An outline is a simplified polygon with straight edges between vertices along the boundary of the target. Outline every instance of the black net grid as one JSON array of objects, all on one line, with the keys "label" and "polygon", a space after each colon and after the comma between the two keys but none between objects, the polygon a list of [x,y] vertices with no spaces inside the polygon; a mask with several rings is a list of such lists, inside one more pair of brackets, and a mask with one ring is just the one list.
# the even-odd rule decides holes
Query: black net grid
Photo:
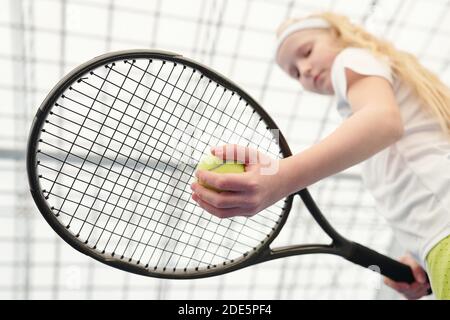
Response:
[{"label": "black net grid", "polygon": [[71,85],[56,101],[43,127],[37,155],[40,182],[49,206],[59,222],[81,241],[99,252],[124,261],[144,266],[155,272],[176,271],[195,271],[236,262],[248,256],[268,240],[280,221],[283,211],[283,200],[251,218],[219,219],[198,207],[191,198],[190,184],[195,180],[194,174],[197,163],[209,150],[210,146],[234,143],[255,148],[274,157],[280,157],[280,149],[276,136],[248,103],[236,93],[227,89],[190,67],[177,63],[155,59],[119,60],[97,68]]}]

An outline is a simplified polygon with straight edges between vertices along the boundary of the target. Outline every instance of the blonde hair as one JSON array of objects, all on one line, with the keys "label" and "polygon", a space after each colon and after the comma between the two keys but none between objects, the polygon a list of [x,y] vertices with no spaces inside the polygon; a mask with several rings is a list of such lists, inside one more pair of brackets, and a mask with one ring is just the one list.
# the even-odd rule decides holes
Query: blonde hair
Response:
[{"label": "blonde hair", "polygon": [[[336,37],[340,46],[342,49],[350,46],[368,49],[378,56],[385,56],[389,57],[391,68],[395,74],[397,76],[410,86],[413,91],[422,101],[428,111],[436,117],[444,133],[450,136],[450,90],[434,73],[422,66],[414,55],[397,49],[390,42],[381,39],[373,35],[366,31],[361,27],[351,23],[347,17],[329,12],[310,15],[309,17],[318,17],[327,21],[331,26],[331,31]],[[291,24],[302,19],[287,19],[279,28],[276,35],[279,36],[284,29]]]}]

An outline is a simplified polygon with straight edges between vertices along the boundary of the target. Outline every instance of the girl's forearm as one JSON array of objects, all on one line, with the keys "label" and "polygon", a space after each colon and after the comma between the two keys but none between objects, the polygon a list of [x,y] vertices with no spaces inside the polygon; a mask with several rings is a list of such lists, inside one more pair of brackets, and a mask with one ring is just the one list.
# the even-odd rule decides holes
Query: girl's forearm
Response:
[{"label": "girl's forearm", "polygon": [[281,160],[280,169],[280,176],[287,181],[285,193],[290,194],[306,187],[324,178],[337,173],[363,161],[390,145],[399,139],[403,133],[403,129],[396,116],[375,108],[366,108],[357,112],[349,118],[337,129],[331,134],[320,142],[305,150],[293,156]]}]

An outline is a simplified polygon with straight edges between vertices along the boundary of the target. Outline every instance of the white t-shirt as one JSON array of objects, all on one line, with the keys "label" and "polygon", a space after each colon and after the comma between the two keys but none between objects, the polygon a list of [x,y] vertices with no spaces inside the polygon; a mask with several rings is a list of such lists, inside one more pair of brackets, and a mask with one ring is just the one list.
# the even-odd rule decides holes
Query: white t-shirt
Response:
[{"label": "white t-shirt", "polygon": [[396,236],[402,246],[413,254],[424,267],[427,254],[436,244],[450,233],[450,141],[443,133],[436,119],[428,114],[421,106],[421,102],[406,84],[392,74],[388,60],[377,57],[367,50],[358,48],[346,48],[339,53],[333,63],[331,74],[332,83],[337,101],[337,110],[344,119],[353,115],[347,98],[346,67],[359,74],[377,76],[387,79],[391,83],[402,117],[404,128],[404,134],[400,140],[381,151],[362,163],[363,182],[375,198],[377,207],[393,228]]}]

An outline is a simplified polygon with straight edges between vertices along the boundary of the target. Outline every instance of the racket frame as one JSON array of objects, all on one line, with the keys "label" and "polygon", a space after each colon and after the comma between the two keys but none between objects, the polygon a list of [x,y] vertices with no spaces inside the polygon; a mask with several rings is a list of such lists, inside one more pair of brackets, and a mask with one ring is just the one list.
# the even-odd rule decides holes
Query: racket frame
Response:
[{"label": "racket frame", "polygon": [[[61,79],[48,94],[37,111],[32,123],[28,139],[26,162],[30,192],[39,210],[48,223],[57,234],[76,250],[110,266],[132,273],[160,278],[183,279],[201,278],[223,274],[257,263],[260,257],[265,256],[264,252],[270,252],[269,246],[279,233],[286,221],[289,211],[283,210],[284,214],[281,218],[276,228],[265,242],[252,250],[257,253],[249,253],[236,261],[231,260],[231,262],[221,266],[201,268],[194,272],[186,272],[182,269],[174,271],[170,269],[162,272],[155,272],[141,264],[127,262],[128,260],[107,253],[103,254],[94,248],[92,248],[71,233],[67,231],[65,226],[61,224],[49,205],[43,192],[39,179],[37,154],[39,141],[43,127],[49,113],[58,99],[70,86],[95,69],[118,61],[138,59],[155,59],[181,64],[194,69],[225,88],[237,94],[253,107],[265,122],[268,129],[278,129],[274,121],[257,102],[237,85],[219,73],[199,63],[172,52],[157,50],[135,49],[112,52],[98,56],[78,66]],[[279,137],[279,144],[283,157],[291,156],[291,152],[285,139],[280,132]],[[285,199],[284,208],[291,208],[293,195]]]}]

